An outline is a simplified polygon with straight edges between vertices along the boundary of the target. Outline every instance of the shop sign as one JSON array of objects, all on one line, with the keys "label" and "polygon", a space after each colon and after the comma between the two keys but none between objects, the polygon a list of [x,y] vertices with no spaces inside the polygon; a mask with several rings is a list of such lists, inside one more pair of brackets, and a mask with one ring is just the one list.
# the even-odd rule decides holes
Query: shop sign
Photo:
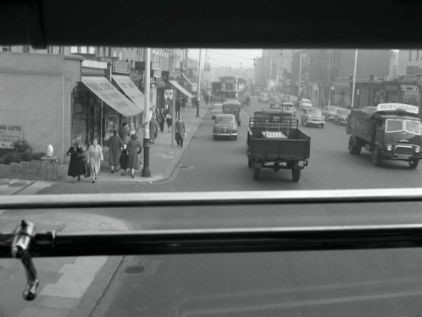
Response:
[{"label": "shop sign", "polygon": [[115,73],[129,74],[130,73],[129,64],[126,62],[118,60],[117,60],[113,62],[112,67],[112,72]]},{"label": "shop sign", "polygon": [[14,149],[14,143],[22,139],[23,133],[22,129],[20,126],[12,125],[0,125],[0,148]]},{"label": "shop sign", "polygon": [[106,70],[102,69],[86,68],[83,67],[81,70],[82,75],[88,75],[105,76],[106,74]]},{"label": "shop sign", "polygon": [[92,60],[83,60],[82,63],[82,67],[86,68],[101,69],[107,69],[107,63],[105,62],[96,61]]}]

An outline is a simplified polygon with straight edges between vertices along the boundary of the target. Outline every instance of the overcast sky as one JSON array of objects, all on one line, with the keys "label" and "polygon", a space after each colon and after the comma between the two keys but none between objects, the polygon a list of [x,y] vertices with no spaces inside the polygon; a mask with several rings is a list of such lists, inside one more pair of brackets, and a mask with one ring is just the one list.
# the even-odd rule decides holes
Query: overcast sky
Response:
[{"label": "overcast sky", "polygon": [[[253,59],[262,55],[262,49],[207,49],[207,59],[211,66],[212,67],[226,66],[230,66],[233,68],[249,68],[253,67]],[[189,58],[199,59],[199,49],[189,49]],[[202,49],[202,63],[206,62],[205,61],[205,49]]]}]

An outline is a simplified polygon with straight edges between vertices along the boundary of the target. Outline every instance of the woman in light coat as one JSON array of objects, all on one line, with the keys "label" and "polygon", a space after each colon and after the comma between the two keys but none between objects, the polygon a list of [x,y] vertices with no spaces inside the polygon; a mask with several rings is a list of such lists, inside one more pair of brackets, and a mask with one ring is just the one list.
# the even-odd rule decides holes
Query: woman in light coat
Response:
[{"label": "woman in light coat", "polygon": [[98,173],[100,172],[101,162],[102,161],[104,160],[103,155],[102,147],[99,145],[97,139],[93,139],[93,144],[89,147],[88,152],[89,161],[91,176],[92,174],[92,183],[95,183],[97,178]]}]

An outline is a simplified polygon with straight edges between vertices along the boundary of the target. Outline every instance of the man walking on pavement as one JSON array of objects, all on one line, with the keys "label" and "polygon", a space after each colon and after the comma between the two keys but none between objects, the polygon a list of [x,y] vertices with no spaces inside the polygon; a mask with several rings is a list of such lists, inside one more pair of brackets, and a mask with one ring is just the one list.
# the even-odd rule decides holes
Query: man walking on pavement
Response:
[{"label": "man walking on pavement", "polygon": [[182,120],[180,116],[179,116],[175,124],[175,135],[176,141],[178,146],[183,147],[183,141],[186,134],[185,131],[185,124]]},{"label": "man walking on pavement", "polygon": [[121,149],[123,143],[121,139],[117,134],[116,130],[113,131],[113,135],[109,140],[109,163],[111,167],[111,173],[117,172],[119,167],[119,161]]},{"label": "man walking on pavement", "polygon": [[180,111],[182,104],[180,97],[179,96],[176,100],[175,107],[175,113],[176,117],[180,117]]}]

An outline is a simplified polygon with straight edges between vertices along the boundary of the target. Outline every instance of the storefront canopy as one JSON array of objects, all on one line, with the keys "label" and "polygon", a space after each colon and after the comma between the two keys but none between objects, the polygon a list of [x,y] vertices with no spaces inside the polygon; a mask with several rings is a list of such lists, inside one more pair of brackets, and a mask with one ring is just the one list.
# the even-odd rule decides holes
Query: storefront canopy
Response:
[{"label": "storefront canopy", "polygon": [[193,86],[193,84],[186,75],[182,73],[183,78],[192,86]]},{"label": "storefront canopy", "polygon": [[169,80],[170,84],[182,93],[189,98],[193,98],[192,94],[191,94],[185,89],[175,81],[173,80]]},{"label": "storefront canopy", "polygon": [[145,109],[145,98],[141,91],[139,90],[130,78],[129,76],[119,75],[113,75],[112,78],[122,90],[135,104],[141,111],[142,113]]},{"label": "storefront canopy", "polygon": [[82,76],[82,83],[89,89],[98,97],[107,104],[115,110],[123,115],[127,117],[137,115],[142,112],[142,109],[136,105],[116,89],[105,77],[101,76]]}]

